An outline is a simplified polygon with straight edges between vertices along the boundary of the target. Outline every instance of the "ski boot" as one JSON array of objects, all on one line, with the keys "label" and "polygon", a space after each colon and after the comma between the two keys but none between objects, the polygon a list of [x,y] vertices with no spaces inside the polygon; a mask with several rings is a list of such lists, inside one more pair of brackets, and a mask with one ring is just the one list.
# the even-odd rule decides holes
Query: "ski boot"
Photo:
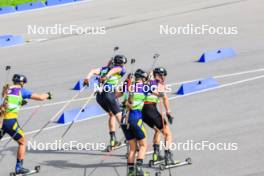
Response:
[{"label": "ski boot", "polygon": [[141,165],[137,165],[136,168],[136,176],[144,176],[144,174],[143,167]]},{"label": "ski boot", "polygon": [[150,173],[148,172],[144,172],[143,169],[143,165],[142,167],[143,163],[142,161],[137,161],[136,168],[136,176],[150,176]]},{"label": "ski boot", "polygon": [[118,142],[115,135],[115,132],[110,132],[110,145],[107,146],[107,151],[109,152],[113,150],[120,145],[121,145],[121,142]]},{"label": "ski boot", "polygon": [[30,172],[31,171],[25,168],[23,168],[23,161],[18,160],[16,165],[15,172],[17,174],[22,174],[20,175],[26,174]]},{"label": "ski boot", "polygon": [[111,144],[107,146],[106,151],[106,152],[110,152],[119,148],[120,148],[122,143],[118,141],[114,140],[111,140],[110,143]]},{"label": "ski boot", "polygon": [[128,175],[126,176],[136,176],[136,172],[134,166],[129,166],[128,169]]},{"label": "ski boot", "polygon": [[164,161],[164,156],[162,156],[160,151],[154,151],[152,160],[154,161],[152,162]]},{"label": "ski boot", "polygon": [[175,165],[178,164],[174,161],[172,152],[169,150],[165,150],[165,165]]},{"label": "ski boot", "polygon": [[149,161],[149,167],[154,167],[154,166],[164,162],[164,156],[162,156],[160,151],[159,147],[155,147],[154,145],[154,152],[152,156],[152,160]]},{"label": "ski boot", "polygon": [[110,145],[113,149],[114,148],[120,145],[120,144],[121,143],[116,140],[110,140]]}]

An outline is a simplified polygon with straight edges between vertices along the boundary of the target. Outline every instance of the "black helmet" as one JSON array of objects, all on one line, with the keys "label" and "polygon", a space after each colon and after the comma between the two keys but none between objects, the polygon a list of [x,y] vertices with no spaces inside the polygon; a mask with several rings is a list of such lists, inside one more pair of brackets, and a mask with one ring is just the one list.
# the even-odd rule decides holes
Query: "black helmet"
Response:
[{"label": "black helmet", "polygon": [[120,65],[128,63],[127,62],[127,58],[123,55],[115,55],[113,59],[113,64],[116,65]]},{"label": "black helmet", "polygon": [[154,69],[153,72],[154,76],[157,74],[163,76],[167,76],[167,70],[165,68],[161,67],[158,67]]},{"label": "black helmet", "polygon": [[14,74],[12,80],[14,83],[22,83],[20,82],[24,83],[27,83],[27,79],[26,76],[19,74]]},{"label": "black helmet", "polygon": [[147,79],[148,77],[148,73],[144,71],[141,69],[137,69],[134,75],[135,75],[136,78],[143,78]]}]

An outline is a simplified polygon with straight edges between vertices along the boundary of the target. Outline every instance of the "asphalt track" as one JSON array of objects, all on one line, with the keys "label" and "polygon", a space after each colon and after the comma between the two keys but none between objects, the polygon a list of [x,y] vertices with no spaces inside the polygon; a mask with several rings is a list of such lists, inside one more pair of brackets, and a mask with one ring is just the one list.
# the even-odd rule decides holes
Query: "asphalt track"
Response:
[{"label": "asphalt track", "polygon": [[[54,95],[54,100],[47,102],[31,102],[21,112],[20,121],[22,125],[39,104],[45,104],[36,115],[24,129],[27,133],[28,139],[52,117],[76,92],[70,90],[77,80],[83,77],[93,67],[101,66],[112,53],[113,46],[118,45],[126,55],[137,59],[136,66],[146,69],[150,67],[153,53],[160,53],[161,57],[158,64],[167,68],[169,72],[167,83],[174,83],[173,88],[175,92],[181,82],[214,75],[221,84],[219,88],[182,97],[170,94],[172,108],[175,114],[175,123],[171,126],[174,136],[174,142],[185,142],[185,140],[219,142],[232,142],[238,144],[238,151],[174,151],[175,158],[182,159],[191,156],[193,161],[193,165],[170,170],[172,175],[187,176],[264,176],[263,162],[264,148],[263,137],[264,112],[262,103],[264,91],[263,31],[264,27],[263,0],[187,0],[183,1],[169,0],[132,0],[95,0],[72,5],[16,14],[0,16],[0,34],[19,34],[25,36],[29,42],[24,45],[0,49],[1,69],[0,79],[5,80],[4,65],[12,65],[12,71],[26,74],[29,79],[28,89],[38,92],[52,91]],[[36,165],[42,165],[42,171],[37,175],[63,175],[67,176],[78,175],[108,176],[125,175],[126,171],[125,148],[108,156],[104,153],[96,151],[27,151],[25,166],[30,168]],[[107,34],[98,36],[78,35],[53,36],[49,35],[27,35],[27,24],[46,25],[61,24],[68,25],[73,24],[91,26],[107,26]],[[83,143],[92,142],[108,142],[107,117],[100,117],[76,123],[66,137],[64,141],[76,140]],[[195,24],[199,25],[204,24],[230,26],[237,26],[239,33],[233,36],[221,35],[188,35],[164,36],[159,34],[159,24],[178,25]],[[233,47],[239,55],[235,58],[204,64],[195,62],[203,51],[223,47]],[[0,170],[0,175],[7,175],[14,169],[16,145],[13,141],[5,151],[0,151],[4,156]],[[52,142],[60,137],[66,128],[53,123],[36,140],[40,142]],[[88,95],[87,90],[67,108],[80,107]],[[1,146],[8,142],[6,138],[1,142]],[[148,129],[150,144],[152,132]],[[156,170],[147,168],[152,174]],[[118,136],[122,139],[122,135],[119,129]],[[170,175],[166,170],[162,175]]]}]

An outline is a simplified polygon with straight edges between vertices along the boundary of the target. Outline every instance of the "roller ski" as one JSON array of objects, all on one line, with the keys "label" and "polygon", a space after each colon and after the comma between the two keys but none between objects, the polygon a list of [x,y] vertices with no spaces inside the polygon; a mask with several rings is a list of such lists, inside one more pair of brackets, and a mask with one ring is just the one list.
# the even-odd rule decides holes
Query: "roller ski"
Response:
[{"label": "roller ski", "polygon": [[191,158],[186,158],[185,161],[181,161],[177,160],[178,161],[173,160],[173,156],[171,152],[169,151],[165,151],[165,162],[161,164],[160,163],[159,169],[162,171],[163,170],[172,168],[182,166],[188,165],[192,164],[192,162]]},{"label": "roller ski", "polygon": [[153,167],[160,164],[165,162],[165,160],[164,155],[163,157],[160,153],[160,151],[154,151],[152,156],[153,156],[152,160],[149,161],[149,167]]},{"label": "roller ski", "polygon": [[127,145],[126,142],[116,141],[110,141],[110,146],[109,144],[103,152],[110,152],[116,150],[117,150],[126,146]]},{"label": "roller ski", "polygon": [[[135,171],[133,172],[129,172],[127,176],[146,176],[150,176],[150,173],[148,172],[141,173],[141,175],[138,175]],[[143,174],[144,175],[142,175],[142,174]]]},{"label": "roller ski", "polygon": [[142,166],[136,166],[136,168],[129,168],[127,176],[150,176],[150,172],[143,171],[143,170]]},{"label": "roller ski", "polygon": [[16,172],[14,172],[10,173],[10,176],[25,176],[39,173],[40,171],[40,166],[34,166],[36,167],[32,170],[29,170],[22,167],[20,168],[16,168]]}]

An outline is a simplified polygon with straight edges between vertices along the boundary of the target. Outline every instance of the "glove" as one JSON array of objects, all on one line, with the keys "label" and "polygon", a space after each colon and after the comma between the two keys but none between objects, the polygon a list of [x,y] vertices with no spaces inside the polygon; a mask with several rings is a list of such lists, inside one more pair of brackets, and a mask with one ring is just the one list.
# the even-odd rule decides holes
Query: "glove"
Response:
[{"label": "glove", "polygon": [[174,123],[173,122],[173,118],[174,119],[171,114],[170,112],[166,112],[166,115],[170,124]]},{"label": "glove", "polygon": [[85,78],[87,79],[84,79],[83,86],[85,86],[89,87],[89,79]]},{"label": "glove", "polygon": [[24,106],[28,103],[26,100],[22,100],[22,101],[21,105]]},{"label": "glove", "polygon": [[49,91],[47,94],[48,94],[48,98],[47,99],[51,100],[52,99],[52,95]]}]

